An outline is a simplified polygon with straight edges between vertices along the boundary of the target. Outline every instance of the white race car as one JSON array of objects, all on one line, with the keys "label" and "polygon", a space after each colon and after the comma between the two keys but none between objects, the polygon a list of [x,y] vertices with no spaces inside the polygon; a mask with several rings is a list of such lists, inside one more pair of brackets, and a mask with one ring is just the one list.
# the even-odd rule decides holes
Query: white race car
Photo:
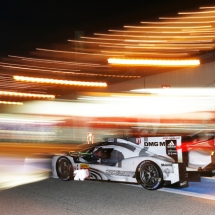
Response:
[{"label": "white race car", "polygon": [[185,187],[189,186],[188,177],[185,164],[181,161],[182,157],[182,153],[178,153],[176,147],[181,144],[181,137],[175,136],[170,136],[168,137],[152,137],[132,138],[127,140],[115,138],[111,138],[104,142],[93,144],[86,144],[86,148],[80,152],[70,152],[66,155],[55,155],[52,159],[52,174],[53,178],[59,178],[65,181],[72,180],[83,170],[85,170],[85,178],[90,179],[112,181],[141,184],[146,190],[154,190],[166,186],[175,185],[179,187]]}]

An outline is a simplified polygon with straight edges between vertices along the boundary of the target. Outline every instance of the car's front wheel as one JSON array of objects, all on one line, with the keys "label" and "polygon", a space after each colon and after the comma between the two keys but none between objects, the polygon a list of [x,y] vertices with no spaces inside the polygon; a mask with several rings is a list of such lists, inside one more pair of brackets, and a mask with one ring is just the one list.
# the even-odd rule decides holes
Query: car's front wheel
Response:
[{"label": "car's front wheel", "polygon": [[59,178],[65,181],[73,180],[74,179],[73,172],[73,168],[71,163],[69,159],[65,157],[59,157],[56,164],[56,168],[57,174]]},{"label": "car's front wheel", "polygon": [[138,165],[138,166],[136,170],[136,178],[138,183],[142,185],[145,189],[150,190],[155,190],[161,188],[163,185],[163,175],[161,170],[157,164],[151,161],[147,160],[142,162]]}]

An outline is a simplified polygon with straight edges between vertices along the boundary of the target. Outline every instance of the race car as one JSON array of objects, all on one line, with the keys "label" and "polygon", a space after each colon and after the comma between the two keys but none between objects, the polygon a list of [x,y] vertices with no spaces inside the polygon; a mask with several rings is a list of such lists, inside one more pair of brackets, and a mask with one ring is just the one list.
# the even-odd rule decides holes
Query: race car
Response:
[{"label": "race car", "polygon": [[206,176],[211,177],[215,175],[215,135],[214,131],[209,132],[209,131],[205,132],[198,132],[194,134],[183,136],[181,138],[181,144],[177,149],[177,151],[180,151],[182,156],[182,162],[184,162],[187,168],[187,170],[189,174],[197,172],[202,176]]},{"label": "race car", "polygon": [[69,152],[65,155],[55,155],[52,159],[52,178],[59,178],[65,181],[73,180],[79,170],[87,170],[89,174],[86,174],[86,180],[91,179],[109,181],[132,183],[136,183],[142,185],[142,187],[148,190],[155,190],[165,186],[174,185],[178,187],[185,187],[189,186],[188,177],[185,164],[181,160],[181,153],[177,153],[176,146],[180,144],[181,137],[167,136],[163,137],[155,137],[154,141],[151,141],[148,137],[140,138],[121,139],[119,138],[110,138],[103,142],[92,144],[85,144],[86,148],[79,152]]}]

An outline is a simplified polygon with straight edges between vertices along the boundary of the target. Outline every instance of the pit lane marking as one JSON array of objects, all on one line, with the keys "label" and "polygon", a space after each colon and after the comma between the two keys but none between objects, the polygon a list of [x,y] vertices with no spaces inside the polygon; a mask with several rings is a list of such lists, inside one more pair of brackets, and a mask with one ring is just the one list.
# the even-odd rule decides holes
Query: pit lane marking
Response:
[{"label": "pit lane marking", "polygon": [[201,198],[205,199],[214,200],[215,202],[215,196],[209,195],[198,193],[191,192],[182,190],[181,189],[179,190],[174,189],[170,188],[162,188],[157,191],[160,191],[172,193],[184,195],[189,196]]},{"label": "pit lane marking", "polygon": [[[166,188],[166,187],[156,190],[159,191],[160,191],[172,193],[189,196],[195,197],[212,200],[215,200],[215,177],[202,177],[201,180],[201,182],[196,182],[194,183],[190,182],[190,186],[186,188]],[[130,184],[126,184],[126,185],[133,186],[143,189],[141,185]],[[212,194],[207,194],[207,192],[210,193],[213,188],[214,190],[214,195]],[[208,186],[208,181],[211,184],[209,185]],[[192,192],[192,190],[195,190],[195,192]]]}]

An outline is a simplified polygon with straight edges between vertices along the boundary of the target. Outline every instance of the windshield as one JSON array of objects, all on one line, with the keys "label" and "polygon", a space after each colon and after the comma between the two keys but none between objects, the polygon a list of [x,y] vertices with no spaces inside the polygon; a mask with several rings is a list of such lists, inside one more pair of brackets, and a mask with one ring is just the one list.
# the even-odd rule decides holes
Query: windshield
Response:
[{"label": "windshield", "polygon": [[78,146],[78,149],[73,153],[85,154],[92,153],[94,151],[95,147],[103,145],[100,143],[96,143],[94,144],[83,144]]}]

